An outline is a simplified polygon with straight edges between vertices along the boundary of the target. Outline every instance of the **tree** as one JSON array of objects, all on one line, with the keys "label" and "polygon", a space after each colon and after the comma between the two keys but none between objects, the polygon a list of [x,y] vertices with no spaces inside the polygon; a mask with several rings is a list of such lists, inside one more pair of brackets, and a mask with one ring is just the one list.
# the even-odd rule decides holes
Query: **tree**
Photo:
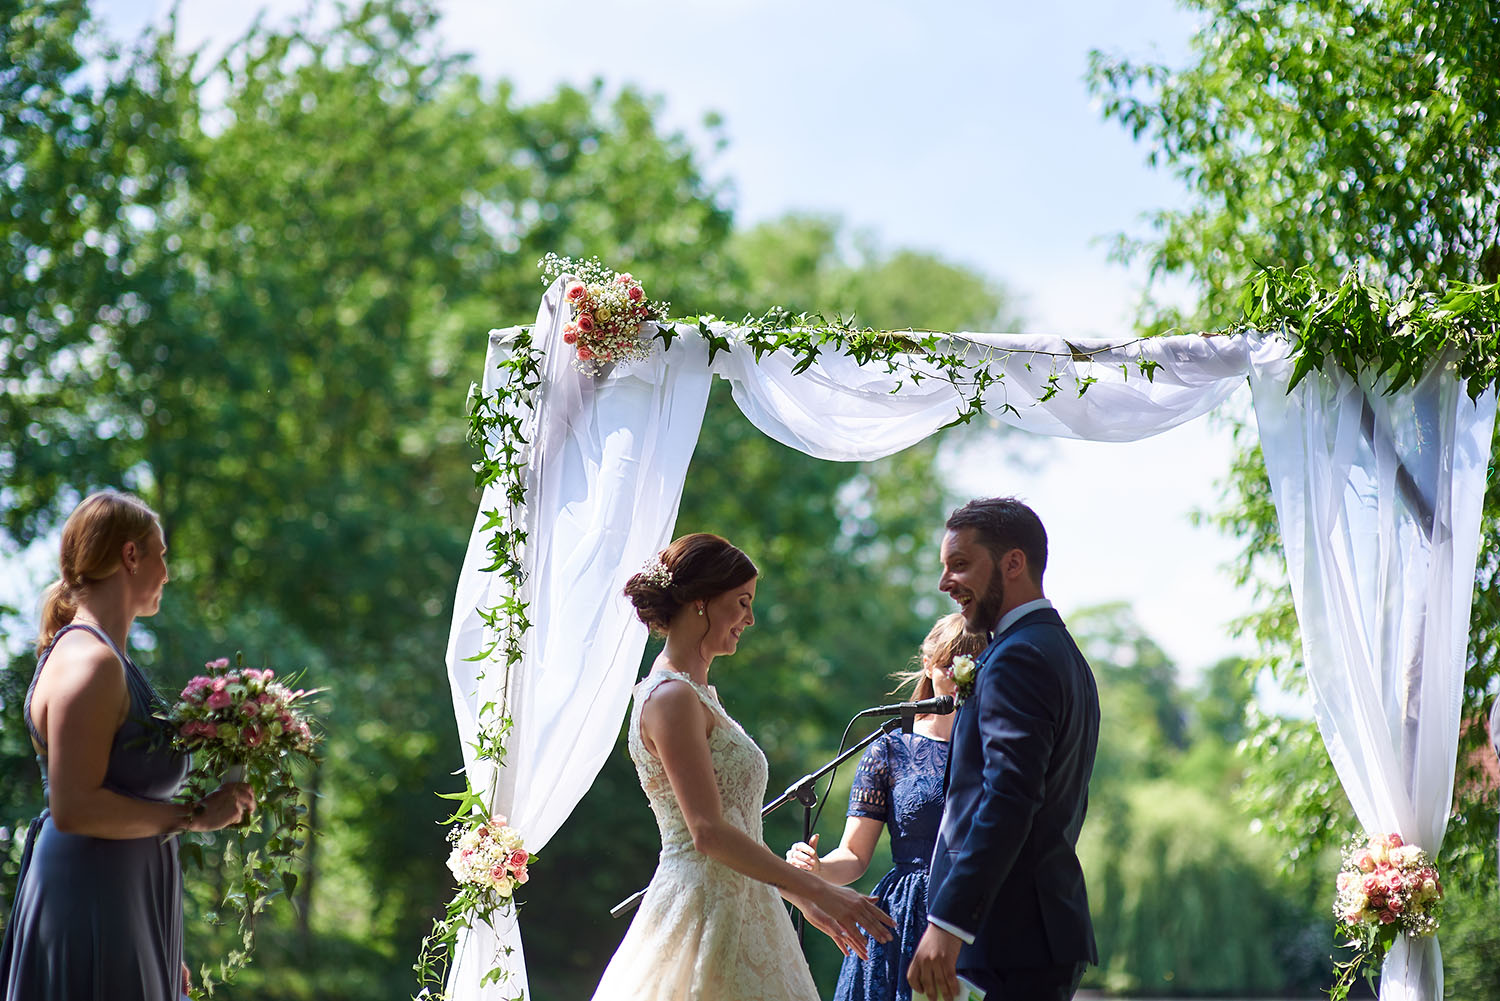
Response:
[{"label": "tree", "polygon": [[[1184,325],[1218,326],[1233,318],[1239,279],[1260,264],[1310,268],[1330,286],[1352,267],[1397,294],[1412,283],[1441,288],[1449,281],[1495,281],[1500,269],[1500,20],[1485,2],[1324,2],[1290,5],[1240,0],[1197,0],[1189,5],[1204,14],[1188,66],[1172,67],[1094,54],[1090,82],[1111,116],[1148,145],[1150,161],[1176,172],[1193,197],[1187,209],[1157,212],[1149,239],[1119,242],[1120,255],[1146,260],[1154,275],[1186,274],[1202,293],[1196,317],[1156,309],[1141,318],[1148,328]],[[1488,750],[1483,726],[1500,662],[1500,604],[1495,587],[1500,567],[1500,490],[1492,481],[1486,497],[1464,699],[1469,724],[1461,735],[1454,812],[1439,862],[1470,895],[1494,889],[1496,803],[1481,766]],[[1316,858],[1353,826],[1352,817],[1311,721],[1261,711],[1252,700],[1247,714],[1248,796],[1265,825],[1285,840],[1288,859]],[[1266,653],[1247,669],[1250,678],[1267,668],[1284,688],[1300,690],[1300,656],[1269,488],[1259,450],[1243,435],[1220,525],[1244,542],[1234,573],[1241,585],[1258,587],[1262,607],[1245,625]],[[1448,958],[1461,978],[1476,950]]]},{"label": "tree", "polygon": [[1224,729],[1233,727],[1223,709],[1242,694],[1241,676],[1229,662],[1211,668],[1194,690],[1180,687],[1175,666],[1122,605],[1112,603],[1071,614],[1068,621],[1097,678],[1101,707],[1100,741],[1090,788],[1089,815],[1079,842],[1101,961],[1085,983],[1115,992],[1200,996],[1226,993],[1272,995],[1311,990],[1321,985],[1323,952],[1318,940],[1324,909],[1314,872],[1291,877],[1279,873],[1274,845],[1267,839],[1245,837],[1253,818],[1230,797],[1243,774]]}]

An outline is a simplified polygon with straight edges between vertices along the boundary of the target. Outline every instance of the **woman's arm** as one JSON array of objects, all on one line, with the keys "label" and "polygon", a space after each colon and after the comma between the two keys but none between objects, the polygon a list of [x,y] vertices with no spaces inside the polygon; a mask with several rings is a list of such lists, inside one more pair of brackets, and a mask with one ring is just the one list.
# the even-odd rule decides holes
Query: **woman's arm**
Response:
[{"label": "woman's arm", "polygon": [[813,843],[798,842],[788,852],[787,861],[798,868],[807,870],[836,885],[848,885],[863,875],[867,870],[885,823],[871,817],[851,816],[847,818],[843,839],[839,846],[820,858],[816,854],[817,835],[813,836]]},{"label": "woman's arm", "polygon": [[43,735],[47,745],[48,797],[53,823],[60,832],[110,839],[128,839],[164,835],[187,830],[215,830],[238,820],[244,811],[254,809],[250,788],[242,783],[227,784],[197,804],[158,803],[124,796],[103,787],[113,739],[130,705],[123,667],[113,653],[101,645],[59,644],[47,661],[35,698],[44,704]]},{"label": "woman's arm", "polygon": [[662,762],[697,850],[750,877],[777,887],[842,948],[853,948],[863,954],[864,930],[881,942],[889,941],[891,920],[870,898],[831,884],[780,859],[765,846],[728,822],[723,815],[708,742],[712,722],[696,693],[685,683],[669,681],[657,687],[641,709],[641,728],[649,750]]}]

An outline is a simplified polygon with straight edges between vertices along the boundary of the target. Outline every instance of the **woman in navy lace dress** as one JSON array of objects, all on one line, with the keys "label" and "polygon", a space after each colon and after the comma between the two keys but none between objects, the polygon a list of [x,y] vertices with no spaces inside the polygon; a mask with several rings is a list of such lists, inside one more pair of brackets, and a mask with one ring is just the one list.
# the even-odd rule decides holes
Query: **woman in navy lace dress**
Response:
[{"label": "woman in navy lace dress", "polygon": [[[953,715],[918,715],[911,734],[896,731],[876,739],[861,757],[851,790],[846,827],[839,847],[820,858],[816,852],[817,835],[808,843],[798,842],[787,854],[788,861],[843,886],[865,874],[883,829],[890,827],[893,868],[877,883],[872,895],[895,922],[894,938],[885,944],[867,940],[868,959],[846,954],[834,997],[835,1001],[910,1001],[911,991],[905,975],[917,943],[926,929],[928,870],[943,811],[944,779]],[[920,668],[900,675],[901,687],[915,681],[914,700],[955,693],[950,662],[958,655],[976,656],[985,648],[987,638],[966,631],[961,613],[954,613],[938,621],[922,644]]]}]

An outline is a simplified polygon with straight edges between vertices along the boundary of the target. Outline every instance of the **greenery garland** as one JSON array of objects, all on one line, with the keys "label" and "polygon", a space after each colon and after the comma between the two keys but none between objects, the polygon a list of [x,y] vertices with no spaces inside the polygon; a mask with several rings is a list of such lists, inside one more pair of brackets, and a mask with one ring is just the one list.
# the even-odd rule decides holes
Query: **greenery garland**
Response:
[{"label": "greenery garland", "polygon": [[[1417,379],[1435,357],[1454,350],[1458,377],[1467,379],[1471,397],[1500,379],[1500,285],[1454,285],[1442,295],[1413,288],[1397,300],[1351,272],[1336,289],[1323,289],[1309,269],[1291,272],[1275,267],[1256,271],[1243,285],[1240,320],[1212,337],[1258,331],[1287,337],[1293,346],[1294,367],[1289,389],[1312,371],[1336,365],[1354,374],[1373,368],[1389,393]],[[779,305],[732,326],[712,314],[644,324],[668,350],[683,326],[695,329],[707,344],[710,363],[719,352],[748,348],[757,360],[778,350],[794,357],[793,374],[805,373],[825,351],[845,354],[861,365],[881,365],[898,380],[892,391],[933,378],[949,383],[959,394],[963,405],[949,426],[968,423],[982,413],[985,396],[1003,381],[1004,361],[1021,352],[1052,362],[1036,403],[1045,403],[1064,390],[1071,373],[1058,362],[1096,363],[1096,358],[1143,341],[1139,336],[1089,349],[1065,341],[1065,352],[1015,351],[978,345],[935,330],[888,331],[859,326],[853,317],[791,312]],[[500,700],[480,707],[475,754],[501,770],[512,721],[508,705],[510,672],[521,660],[529,606],[522,598],[527,429],[541,381],[542,352],[529,328],[520,328],[500,366],[502,381],[490,395],[472,385],[468,402],[469,440],[482,452],[474,467],[479,491],[499,487],[500,506],[482,512],[491,562],[483,571],[502,575],[507,593],[496,606],[479,611],[493,638],[473,659],[501,667],[505,673]],[[420,997],[441,998],[458,933],[515,905],[462,885],[424,941],[415,966]],[[493,790],[477,791],[466,784],[465,791],[444,796],[458,804],[446,822],[474,830],[496,822],[488,812]],[[596,258],[578,263],[550,255],[540,264],[549,275],[580,274],[606,284],[617,276]],[[1140,357],[1119,365],[1127,377],[1133,371],[1151,380],[1160,363]],[[1074,374],[1072,390],[1081,397],[1098,378]],[[508,974],[497,961],[482,982],[502,982]],[[1018,413],[1008,401],[999,410]]]}]

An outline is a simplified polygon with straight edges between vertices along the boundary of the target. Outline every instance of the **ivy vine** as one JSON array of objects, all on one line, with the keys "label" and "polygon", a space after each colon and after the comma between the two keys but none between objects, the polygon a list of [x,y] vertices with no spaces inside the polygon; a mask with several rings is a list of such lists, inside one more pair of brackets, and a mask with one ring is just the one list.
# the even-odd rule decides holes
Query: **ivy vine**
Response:
[{"label": "ivy vine", "polygon": [[[1440,355],[1453,350],[1457,372],[1475,396],[1500,378],[1500,285],[1454,285],[1440,294],[1413,287],[1397,300],[1351,273],[1336,289],[1322,288],[1310,271],[1264,268],[1245,280],[1240,302],[1242,317],[1215,336],[1257,331],[1287,336],[1293,348],[1292,387],[1309,374],[1336,365],[1353,374],[1373,368],[1389,393],[1411,383]],[[710,364],[720,351],[747,350],[758,360],[775,351],[791,355],[794,375],[807,371],[824,352],[843,353],[861,365],[878,365],[897,378],[893,391],[931,379],[949,383],[960,396],[961,406],[950,426],[968,423],[981,414],[990,391],[1003,382],[1006,361],[1022,352],[1049,366],[1037,403],[1044,403],[1066,390],[1082,396],[1098,377],[1059,363],[1100,364],[1100,357],[1144,341],[1139,337],[1087,348],[1064,341],[1064,351],[1017,351],[979,344],[932,330],[874,330],[842,316],[792,312],[778,306],[732,325],[710,314],[648,324],[667,351],[684,330],[696,331],[707,345]],[[482,512],[491,562],[483,570],[503,577],[505,596],[493,607],[479,610],[492,638],[472,659],[504,671],[499,700],[480,706],[475,756],[493,762],[496,776],[505,762],[505,744],[512,725],[508,702],[510,673],[519,662],[530,621],[524,587],[527,426],[541,382],[542,351],[529,328],[520,328],[500,369],[500,384],[489,395],[471,387],[468,410],[470,442],[481,452],[474,465],[476,486],[483,494],[496,487],[497,506]],[[462,886],[425,940],[416,965],[420,998],[440,998],[459,933],[509,907]],[[447,823],[475,828],[489,822],[493,790],[467,788],[444,797],[458,803]],[[1122,372],[1152,378],[1160,363],[1138,357],[1118,364]],[[614,275],[594,258],[573,268],[573,274]],[[500,983],[506,976],[498,956],[483,981]],[[998,410],[1019,413],[1011,403],[1001,400]]]}]

